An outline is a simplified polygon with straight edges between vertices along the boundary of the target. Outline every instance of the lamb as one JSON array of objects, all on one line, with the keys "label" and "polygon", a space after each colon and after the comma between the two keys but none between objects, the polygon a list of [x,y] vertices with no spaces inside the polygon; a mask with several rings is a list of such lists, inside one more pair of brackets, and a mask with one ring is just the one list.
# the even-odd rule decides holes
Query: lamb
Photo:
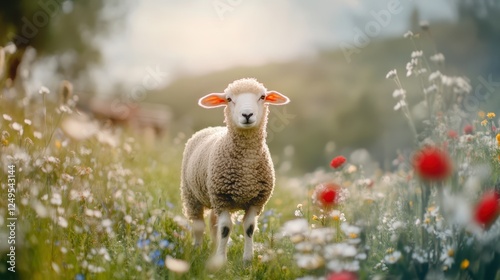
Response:
[{"label": "lamb", "polygon": [[211,209],[210,224],[212,239],[216,248],[213,258],[218,259],[223,263],[227,260],[227,244],[232,226],[230,213],[237,210],[245,210],[243,223],[245,238],[243,261],[253,260],[253,236],[257,218],[274,191],[275,174],[268,147],[265,141],[267,121],[269,112],[268,105],[283,105],[289,103],[289,98],[276,91],[269,91],[254,78],[244,78],[233,82],[221,93],[212,93],[201,98],[198,103],[203,108],[225,107],[224,112],[226,127],[208,127],[197,132],[187,141],[183,156],[181,175],[181,195],[184,213],[193,223],[194,246],[199,246],[202,242],[205,225],[203,215],[205,209]]}]

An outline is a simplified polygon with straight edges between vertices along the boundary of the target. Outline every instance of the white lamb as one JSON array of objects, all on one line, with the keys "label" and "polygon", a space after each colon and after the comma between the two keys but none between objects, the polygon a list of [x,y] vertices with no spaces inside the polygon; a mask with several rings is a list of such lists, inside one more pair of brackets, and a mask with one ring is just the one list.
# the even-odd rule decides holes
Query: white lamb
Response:
[{"label": "white lamb", "polygon": [[226,127],[209,127],[195,133],[187,142],[183,156],[181,178],[181,195],[185,214],[193,223],[193,234],[195,246],[201,244],[205,225],[203,215],[205,209],[212,209],[210,217],[210,224],[212,235],[212,240],[217,247],[214,258],[225,262],[227,257],[227,244],[232,226],[230,212],[237,210],[245,210],[243,225],[245,232],[244,261],[251,261],[253,257],[253,234],[256,224],[256,219],[272,194],[274,188],[275,178],[273,165],[265,139],[268,114],[268,105],[284,105],[290,101],[287,97],[275,91],[269,91],[260,83],[254,79],[247,78],[234,81],[228,86],[223,93],[214,93],[206,95],[199,100],[199,105],[205,108],[225,107],[224,111]]}]

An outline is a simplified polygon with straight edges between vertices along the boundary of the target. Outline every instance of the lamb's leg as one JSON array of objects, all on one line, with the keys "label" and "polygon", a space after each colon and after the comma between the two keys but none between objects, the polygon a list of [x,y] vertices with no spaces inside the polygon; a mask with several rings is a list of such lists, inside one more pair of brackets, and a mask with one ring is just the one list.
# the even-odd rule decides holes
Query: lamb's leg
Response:
[{"label": "lamb's leg", "polygon": [[215,250],[217,247],[217,236],[218,231],[217,220],[217,216],[214,209],[210,211],[209,224],[211,234],[212,248]]},{"label": "lamb's leg", "polygon": [[253,235],[256,225],[256,219],[258,211],[258,207],[253,206],[246,210],[246,211],[243,222],[243,227],[245,234],[245,243],[244,247],[243,260],[246,261],[252,261],[253,257]]},{"label": "lamb's leg", "polygon": [[227,210],[223,210],[218,216],[218,229],[217,233],[219,237],[218,239],[219,241],[217,247],[216,255],[219,259],[220,257],[225,262],[227,258],[227,244],[229,239],[230,233],[232,227],[232,223],[229,211]]},{"label": "lamb's leg", "polygon": [[204,209],[202,205],[190,191],[187,187],[181,187],[181,195],[183,203],[183,210],[185,214],[189,219],[193,221],[192,228],[192,232],[194,241],[193,242],[196,247],[200,246],[203,242],[203,236],[205,224],[203,217],[203,211]]},{"label": "lamb's leg", "polygon": [[201,219],[197,219],[193,220],[192,231],[193,231],[194,245],[196,247],[201,246],[203,242],[203,236],[205,225],[203,218]]}]

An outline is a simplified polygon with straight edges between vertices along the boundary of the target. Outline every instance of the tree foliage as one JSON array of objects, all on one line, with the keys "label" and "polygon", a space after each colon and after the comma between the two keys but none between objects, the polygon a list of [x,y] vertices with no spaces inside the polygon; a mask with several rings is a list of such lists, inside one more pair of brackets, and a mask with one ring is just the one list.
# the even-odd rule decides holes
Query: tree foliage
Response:
[{"label": "tree foliage", "polygon": [[67,78],[75,78],[90,66],[99,63],[101,58],[96,41],[97,36],[107,35],[116,23],[118,7],[123,3],[116,0],[107,1],[97,0],[18,0],[14,1],[0,1],[0,45],[4,45],[11,41],[15,44],[21,56],[28,47],[32,47],[36,50],[39,57],[53,56],[57,62],[57,71],[64,74]]}]

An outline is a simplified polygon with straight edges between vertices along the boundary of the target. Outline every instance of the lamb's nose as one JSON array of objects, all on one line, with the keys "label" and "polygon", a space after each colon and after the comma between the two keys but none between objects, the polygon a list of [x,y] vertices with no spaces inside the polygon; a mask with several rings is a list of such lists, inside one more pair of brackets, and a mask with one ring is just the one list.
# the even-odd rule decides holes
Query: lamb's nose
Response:
[{"label": "lamb's nose", "polygon": [[253,113],[247,114],[243,113],[242,116],[246,118],[247,122],[249,122],[250,117],[253,116]]}]

